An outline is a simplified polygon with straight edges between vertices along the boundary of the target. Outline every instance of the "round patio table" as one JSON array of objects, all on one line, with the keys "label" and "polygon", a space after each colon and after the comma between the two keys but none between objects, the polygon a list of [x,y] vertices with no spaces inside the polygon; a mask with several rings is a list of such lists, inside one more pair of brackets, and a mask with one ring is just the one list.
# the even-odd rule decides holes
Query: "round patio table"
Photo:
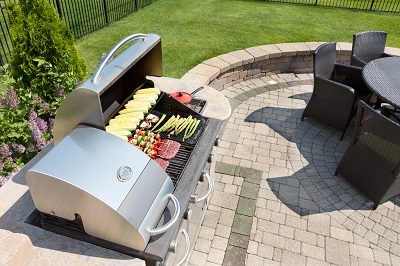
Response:
[{"label": "round patio table", "polygon": [[390,104],[396,108],[400,108],[400,57],[387,57],[374,60],[365,65],[362,71],[362,75],[364,80],[366,84],[370,89],[373,92],[382,100]]}]

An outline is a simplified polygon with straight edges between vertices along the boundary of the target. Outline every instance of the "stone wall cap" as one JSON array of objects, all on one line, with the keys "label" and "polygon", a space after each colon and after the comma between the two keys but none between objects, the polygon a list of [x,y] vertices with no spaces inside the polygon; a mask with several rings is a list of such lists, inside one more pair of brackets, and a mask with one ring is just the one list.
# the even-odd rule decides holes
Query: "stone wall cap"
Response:
[{"label": "stone wall cap", "polygon": [[324,42],[306,42],[305,44],[309,47],[311,52],[313,53],[321,44],[326,43]]},{"label": "stone wall cap", "polygon": [[255,62],[261,61],[269,58],[269,53],[259,47],[255,46],[256,47],[252,47],[245,49],[245,50],[253,56],[255,60]]},{"label": "stone wall cap", "polygon": [[274,44],[270,44],[266,45],[258,46],[260,48],[264,50],[270,54],[269,57],[272,58],[280,57],[282,54],[281,50]]},{"label": "stone wall cap", "polygon": [[233,56],[229,54],[223,54],[216,57],[230,64],[232,69],[233,68],[243,65],[241,64],[243,64],[242,60],[237,57]]},{"label": "stone wall cap", "polygon": [[340,54],[341,53],[344,55],[351,55],[352,49],[352,43],[344,42],[337,42],[337,46],[339,47]]},{"label": "stone wall cap", "polygon": [[243,63],[241,64],[245,65],[249,63],[255,62],[253,61],[255,60],[254,58],[250,53],[244,50],[239,50],[231,52],[229,54],[242,60]]},{"label": "stone wall cap", "polygon": [[193,68],[188,72],[192,73],[199,74],[206,76],[209,76],[211,80],[216,78],[221,72],[221,69],[216,67],[211,66],[203,63],[201,63]]},{"label": "stone wall cap", "polygon": [[385,52],[389,54],[394,55],[400,56],[400,48],[390,47],[386,47],[385,50]]},{"label": "stone wall cap", "polygon": [[197,84],[206,85],[208,85],[211,81],[210,77],[208,76],[194,73],[188,72],[181,78],[181,80]]},{"label": "stone wall cap", "polygon": [[230,69],[231,69],[231,65],[227,62],[217,57],[213,57],[203,62],[204,64],[209,65],[213,67],[219,68],[222,74]]},{"label": "stone wall cap", "polygon": [[299,43],[287,43],[297,51],[297,55],[307,55],[311,54],[311,50],[310,49],[306,44],[307,43],[301,42],[297,42]]},{"label": "stone wall cap", "polygon": [[280,43],[275,46],[281,51],[283,56],[294,56],[298,53],[297,52],[290,44],[286,43]]}]

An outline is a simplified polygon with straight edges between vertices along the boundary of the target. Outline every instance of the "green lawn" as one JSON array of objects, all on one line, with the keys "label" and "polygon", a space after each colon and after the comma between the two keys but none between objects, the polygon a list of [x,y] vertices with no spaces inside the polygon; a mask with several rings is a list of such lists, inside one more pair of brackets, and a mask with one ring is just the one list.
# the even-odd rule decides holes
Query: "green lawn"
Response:
[{"label": "green lawn", "polygon": [[207,59],[217,55],[258,45],[288,42],[319,41],[335,41],[352,42],[352,34],[366,30],[381,30],[389,32],[387,46],[400,47],[400,30],[398,26],[400,15],[391,13],[354,10],[263,1],[241,0],[158,0],[152,4],[106,27],[76,41],[76,45],[81,54],[87,62],[92,74],[102,52],[106,52],[118,41],[128,35],[136,33],[156,33],[162,37],[164,65],[164,76],[179,78],[196,65]]}]

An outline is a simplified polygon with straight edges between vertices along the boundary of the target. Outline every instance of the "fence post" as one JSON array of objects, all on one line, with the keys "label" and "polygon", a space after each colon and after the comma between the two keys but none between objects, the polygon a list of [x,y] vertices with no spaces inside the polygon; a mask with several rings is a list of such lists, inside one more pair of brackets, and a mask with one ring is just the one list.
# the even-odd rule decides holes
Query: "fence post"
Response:
[{"label": "fence post", "polygon": [[60,4],[59,0],[56,0],[56,5],[57,11],[59,15],[60,19],[64,18],[63,17],[62,9]]},{"label": "fence post", "polygon": [[106,1],[108,0],[103,0],[103,3],[105,15],[106,24],[108,25],[109,23],[108,11],[107,7],[107,3]]},{"label": "fence post", "polygon": [[374,0],[372,0],[370,8],[371,11],[372,9],[374,4]]}]

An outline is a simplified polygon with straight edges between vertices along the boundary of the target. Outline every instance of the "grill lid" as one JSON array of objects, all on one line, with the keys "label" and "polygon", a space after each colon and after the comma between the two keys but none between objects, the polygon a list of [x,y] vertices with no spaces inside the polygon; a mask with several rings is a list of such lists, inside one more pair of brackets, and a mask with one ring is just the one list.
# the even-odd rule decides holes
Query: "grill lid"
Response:
[{"label": "grill lid", "polygon": [[[126,99],[130,97],[135,89],[152,82],[146,79],[146,75],[157,76],[162,76],[163,72],[162,67],[161,37],[155,34],[136,34],[127,37],[115,45],[105,57],[92,77],[87,80],[73,91],[65,98],[57,111],[53,129],[53,134],[54,144],[56,145],[70,132],[78,125],[87,125],[104,130],[105,125],[108,121],[116,112]],[[112,59],[113,55],[126,44],[132,40],[137,40],[116,57]]]},{"label": "grill lid", "polygon": [[[130,190],[151,160],[148,156],[146,156],[138,149],[128,144],[123,140],[105,132],[94,128],[83,126],[78,126],[66,136],[60,144],[52,149],[49,153],[32,168],[30,172],[44,173],[55,178],[74,185],[98,198],[111,207],[117,209],[121,204]],[[66,208],[67,202],[57,206],[57,208]],[[45,211],[55,211],[54,205],[51,210]],[[152,164],[152,167],[157,167],[157,164]],[[47,201],[46,206],[52,204]]]},{"label": "grill lid", "polygon": [[[80,125],[74,129],[54,147],[26,173],[25,177],[36,208],[41,212],[72,221],[78,216],[82,218],[85,232],[93,236],[139,250],[144,250],[151,235],[162,233],[175,223],[180,214],[180,205],[172,194],[173,184],[170,178],[157,163],[131,144],[102,130],[91,127]],[[176,207],[174,215],[169,222],[162,227],[154,229],[167,204],[170,198]]]}]

